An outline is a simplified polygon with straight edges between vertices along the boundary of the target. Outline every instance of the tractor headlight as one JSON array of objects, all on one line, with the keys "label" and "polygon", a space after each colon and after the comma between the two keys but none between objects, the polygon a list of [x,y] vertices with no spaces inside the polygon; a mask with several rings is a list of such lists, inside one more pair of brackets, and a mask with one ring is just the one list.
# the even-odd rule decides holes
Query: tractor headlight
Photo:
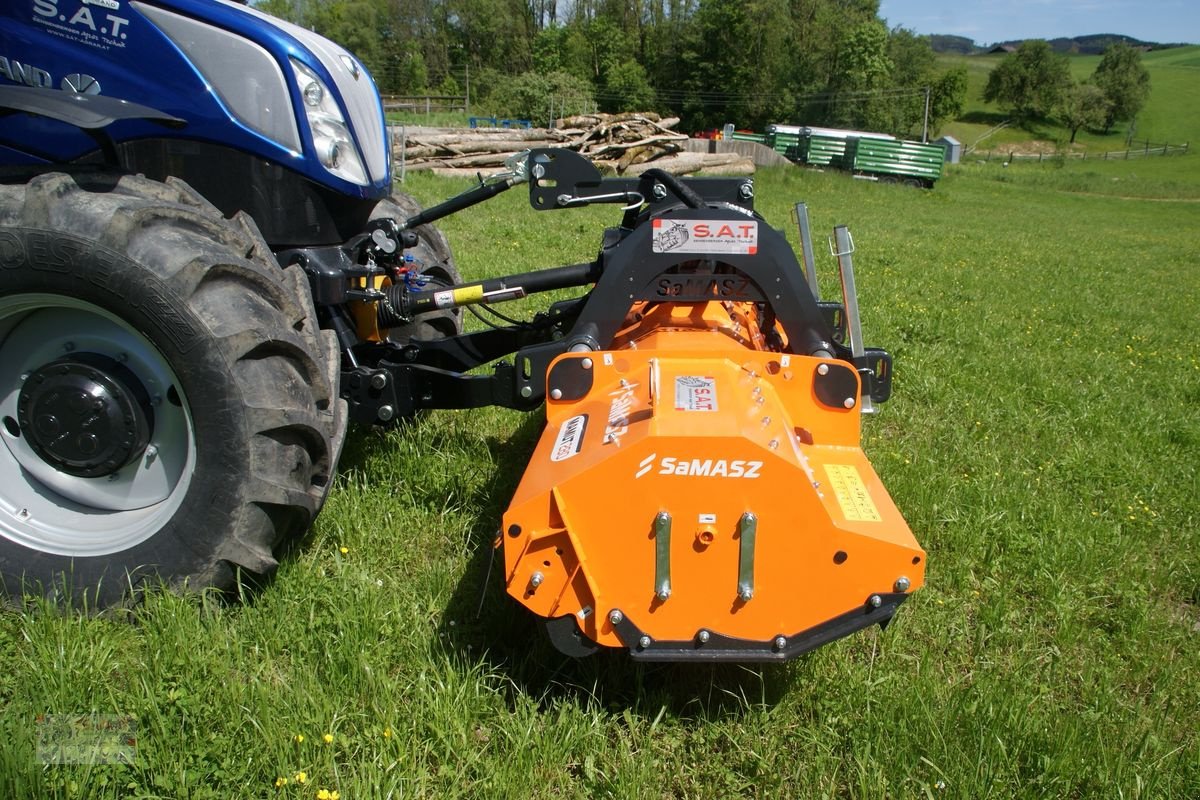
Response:
[{"label": "tractor headlight", "polygon": [[292,64],[296,80],[301,92],[304,110],[312,133],[314,147],[321,164],[334,175],[360,185],[368,185],[366,173],[345,120],[327,87],[310,68],[293,59]]}]

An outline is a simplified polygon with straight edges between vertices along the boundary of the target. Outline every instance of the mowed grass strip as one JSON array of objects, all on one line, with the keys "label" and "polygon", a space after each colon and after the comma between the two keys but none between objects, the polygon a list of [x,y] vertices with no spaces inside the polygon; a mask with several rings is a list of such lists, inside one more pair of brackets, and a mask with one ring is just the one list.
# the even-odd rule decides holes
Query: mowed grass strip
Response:
[{"label": "mowed grass strip", "polygon": [[[819,239],[841,222],[851,226],[867,340],[897,357],[894,399],[864,425],[864,447],[928,553],[928,582],[886,631],[864,631],[783,666],[637,666],[618,653],[577,662],[561,657],[543,640],[533,619],[504,596],[491,540],[539,431],[540,417],[503,411],[439,412],[404,430],[352,435],[335,491],[312,534],[285,559],[276,580],[238,604],[154,594],[128,620],[83,616],[42,606],[0,613],[0,796],[118,798],[339,797],[958,797],[1200,797],[1200,485],[1200,348],[1195,331],[1200,295],[1200,231],[1192,198],[1200,157],[1163,158],[1144,199],[1090,189],[1144,175],[1146,161],[1091,177],[1092,165],[965,165],[928,193],[796,169],[763,171],[756,177],[758,210],[796,241],[788,216],[792,202],[807,201]],[[464,275],[477,278],[587,260],[615,209],[536,213],[519,188],[445,223]],[[130,765],[48,766],[37,761],[38,715],[91,713],[131,717],[138,731],[136,760]],[[415,175],[407,187],[428,204],[466,184]],[[837,284],[824,257],[828,294]]]}]

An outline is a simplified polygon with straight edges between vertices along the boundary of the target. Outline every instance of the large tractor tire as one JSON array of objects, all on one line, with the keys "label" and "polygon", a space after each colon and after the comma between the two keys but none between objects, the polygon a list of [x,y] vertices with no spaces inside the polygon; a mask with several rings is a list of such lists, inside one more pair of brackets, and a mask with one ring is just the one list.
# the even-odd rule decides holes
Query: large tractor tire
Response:
[{"label": "large tractor tire", "polygon": [[0,581],[10,598],[33,592],[99,608],[124,601],[143,586],[163,583],[175,589],[234,588],[241,571],[265,576],[276,568],[275,547],[307,529],[325,500],[345,432],[345,405],[338,397],[338,354],[335,340],[317,327],[307,282],[299,268],[281,269],[248,217],[227,219],[181,181],[161,183],[134,176],[51,172],[20,185],[0,185]]},{"label": "large tractor tire", "polygon": [[[418,239],[418,245],[405,252],[411,256],[423,279],[434,288],[457,285],[462,281],[453,260],[450,245],[440,230],[429,223],[415,228]],[[462,308],[447,309],[425,313],[406,325],[389,329],[388,340],[405,345],[410,339],[433,340],[454,336],[462,332]],[[391,198],[380,201],[370,218],[393,218],[401,221],[420,212],[421,208],[415,199],[405,193],[394,193]]]}]

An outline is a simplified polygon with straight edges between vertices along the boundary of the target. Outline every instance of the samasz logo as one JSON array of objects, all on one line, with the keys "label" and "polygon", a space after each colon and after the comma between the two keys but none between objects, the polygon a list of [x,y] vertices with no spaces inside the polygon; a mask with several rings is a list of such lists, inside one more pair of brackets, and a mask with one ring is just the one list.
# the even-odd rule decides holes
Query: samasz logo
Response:
[{"label": "samasz logo", "polygon": [[613,398],[611,402],[604,437],[604,442],[620,445],[620,438],[627,433],[633,406],[636,400],[635,391],[639,384],[635,383],[628,383],[620,389],[608,394]]},{"label": "samasz logo", "polygon": [[640,478],[649,473],[657,466],[657,474],[696,477],[711,477],[749,479],[756,479],[760,477],[764,462],[757,460],[743,460],[711,459],[663,457],[659,460],[656,453],[640,461],[635,478]]}]

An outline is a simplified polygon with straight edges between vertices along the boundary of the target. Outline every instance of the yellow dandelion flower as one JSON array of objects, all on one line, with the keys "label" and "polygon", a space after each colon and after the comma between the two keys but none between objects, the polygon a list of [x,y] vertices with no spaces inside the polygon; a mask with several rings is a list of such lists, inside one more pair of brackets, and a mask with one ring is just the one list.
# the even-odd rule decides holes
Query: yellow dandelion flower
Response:
[{"label": "yellow dandelion flower", "polygon": [[317,800],[330,800],[330,792],[325,789],[320,789],[316,794]]},{"label": "yellow dandelion flower", "polygon": [[327,733],[323,735],[323,739],[326,744],[330,744],[334,741],[334,737],[331,733]]},{"label": "yellow dandelion flower", "polygon": [[303,742],[305,737],[301,734],[296,734],[293,738],[295,743],[299,744]]},{"label": "yellow dandelion flower", "polygon": [[281,776],[276,779],[275,784],[274,784],[276,788],[281,788],[287,785],[288,781],[286,777]]},{"label": "yellow dandelion flower", "polygon": [[392,734],[392,730],[390,727],[386,727],[383,732],[384,738],[391,738]]},{"label": "yellow dandelion flower", "polygon": [[349,548],[345,546],[341,546],[340,548],[339,546],[339,552],[343,555],[344,555],[348,554],[349,550]]},{"label": "yellow dandelion flower", "polygon": [[307,772],[301,771],[295,774],[294,778],[297,783],[301,784],[305,784],[307,781]]}]

